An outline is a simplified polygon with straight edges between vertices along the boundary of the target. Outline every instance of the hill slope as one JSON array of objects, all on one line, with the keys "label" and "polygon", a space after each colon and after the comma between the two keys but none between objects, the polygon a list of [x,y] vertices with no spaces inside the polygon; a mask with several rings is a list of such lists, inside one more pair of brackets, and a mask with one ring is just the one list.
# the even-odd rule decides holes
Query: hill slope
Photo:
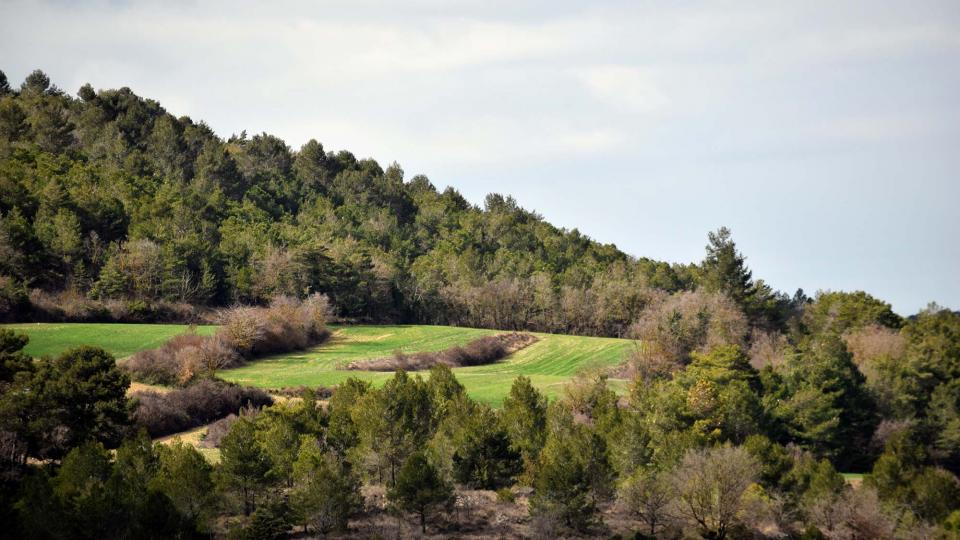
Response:
[{"label": "hill slope", "polygon": [[[103,320],[107,310],[115,320],[168,320],[150,308],[169,302],[199,306],[262,303],[279,294],[301,296],[306,292],[328,293],[342,316],[365,321],[423,323],[592,335],[622,335],[644,305],[648,286],[672,291],[693,287],[693,267],[631,258],[612,245],[598,243],[576,231],[555,227],[508,196],[489,194],[480,209],[452,188],[438,189],[423,175],[407,178],[398,163],[383,167],[372,159],[359,159],[347,151],[329,152],[315,139],[296,149],[267,133],[221,139],[204,123],[170,114],[158,102],[140,97],[128,88],[96,91],[87,84],[72,98],[37,70],[17,89],[0,84],[0,252],[0,320]],[[29,288],[68,295],[51,299],[26,294]]]}]

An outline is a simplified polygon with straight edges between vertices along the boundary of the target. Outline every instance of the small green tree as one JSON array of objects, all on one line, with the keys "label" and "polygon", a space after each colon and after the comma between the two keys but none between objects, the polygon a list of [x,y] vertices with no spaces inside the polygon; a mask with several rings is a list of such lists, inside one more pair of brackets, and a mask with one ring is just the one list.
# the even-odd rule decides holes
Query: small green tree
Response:
[{"label": "small green tree", "polygon": [[514,381],[508,395],[504,400],[501,411],[500,420],[510,438],[513,445],[521,453],[528,472],[532,471],[545,441],[547,417],[547,402],[545,397],[534,388],[529,378],[520,375]]},{"label": "small green tree", "polygon": [[204,457],[192,446],[177,440],[170,444],[157,445],[159,466],[151,486],[166,495],[181,514],[197,524],[201,532],[208,529],[207,523],[215,508],[216,500],[212,475],[213,469]]},{"label": "small green tree", "polygon": [[255,509],[258,495],[264,491],[269,484],[269,476],[272,465],[256,438],[256,427],[253,419],[242,416],[233,425],[220,444],[221,462],[216,472],[217,482],[223,491],[238,496],[242,504],[244,515],[249,516]]},{"label": "small green tree", "polygon": [[405,462],[397,475],[395,485],[388,490],[387,497],[397,510],[404,512],[412,512],[419,516],[422,533],[426,534],[426,525],[428,516],[437,510],[449,507],[453,501],[453,488],[447,481],[442,478],[437,468],[432,465],[423,453],[416,452]]},{"label": "small green tree", "polygon": [[583,533],[595,524],[597,516],[597,502],[610,490],[612,471],[608,463],[606,450],[603,439],[582,425],[574,424],[570,418],[550,420],[563,425],[558,429],[554,428],[541,453],[536,469],[534,484],[535,491],[530,501],[530,514]]},{"label": "small green tree", "polygon": [[495,413],[486,407],[478,407],[463,427],[463,435],[459,444],[452,457],[453,472],[457,481],[477,489],[488,489],[493,490],[510,484],[516,475],[521,472],[523,465],[520,453],[513,447],[505,430],[499,425]]},{"label": "small green tree", "polygon": [[299,521],[304,524],[305,531],[310,527],[323,536],[335,531],[346,531],[349,517],[362,509],[363,500],[360,491],[360,480],[351,470],[339,462],[333,454],[323,452],[315,438],[305,437],[300,446],[297,460],[293,467],[294,486],[290,494],[290,502],[292,510]]},{"label": "small green tree", "polygon": [[264,409],[256,423],[257,431],[257,439],[271,465],[270,476],[271,481],[282,484],[288,487],[292,486],[292,471],[299,447],[299,436],[293,425],[294,408],[283,403],[279,403]]},{"label": "small green tree", "polygon": [[18,377],[11,389],[0,401],[4,416],[26,443],[26,454],[40,459],[60,459],[71,449],[86,441],[93,440],[102,442],[109,447],[116,447],[128,431],[130,404],[125,393],[130,383],[128,375],[118,368],[112,355],[100,348],[84,346],[68,350],[54,359],[42,359],[36,362],[31,373]]}]

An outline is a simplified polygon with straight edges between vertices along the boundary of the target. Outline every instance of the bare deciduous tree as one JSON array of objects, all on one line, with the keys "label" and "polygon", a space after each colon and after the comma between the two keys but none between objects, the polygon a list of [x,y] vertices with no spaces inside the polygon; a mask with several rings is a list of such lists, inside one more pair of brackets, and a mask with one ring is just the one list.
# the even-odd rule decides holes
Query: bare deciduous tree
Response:
[{"label": "bare deciduous tree", "polygon": [[624,482],[618,495],[620,502],[628,512],[634,515],[645,524],[650,537],[655,535],[671,520],[670,508],[675,496],[674,488],[669,478],[661,472],[650,469],[639,469]]},{"label": "bare deciduous tree", "polygon": [[731,527],[739,521],[739,515],[744,506],[744,493],[750,485],[756,482],[759,464],[745,449],[737,447],[723,447],[708,449],[691,450],[687,453],[671,477],[673,487],[677,494],[674,510],[679,518],[698,530],[705,538],[721,540],[726,537]]}]

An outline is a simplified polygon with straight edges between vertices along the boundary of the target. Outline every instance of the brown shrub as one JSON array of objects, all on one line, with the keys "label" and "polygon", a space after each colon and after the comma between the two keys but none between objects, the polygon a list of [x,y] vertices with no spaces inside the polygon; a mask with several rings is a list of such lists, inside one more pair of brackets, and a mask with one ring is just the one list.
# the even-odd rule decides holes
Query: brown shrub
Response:
[{"label": "brown shrub", "polygon": [[76,291],[70,290],[53,293],[32,288],[28,297],[28,307],[17,319],[23,321],[28,320],[66,322],[119,322],[136,323],[145,322],[193,324],[205,322],[208,314],[201,308],[185,303],[128,299],[91,299]]},{"label": "brown shrub", "polygon": [[536,337],[531,334],[513,332],[479,338],[463,346],[457,346],[438,352],[425,352],[410,354],[397,351],[393,357],[353,362],[347,365],[347,370],[392,371],[399,369],[411,371],[425,370],[439,364],[455,367],[482,365],[495,362],[537,341]]},{"label": "brown shrub", "polygon": [[122,364],[123,368],[130,372],[135,381],[151,384],[173,385],[180,381],[183,371],[180,362],[186,360],[187,355],[184,351],[188,349],[198,349],[207,338],[198,335],[192,331],[173,337],[160,347],[156,349],[141,351],[133,355]]},{"label": "brown shrub", "polygon": [[691,352],[708,350],[718,345],[729,344],[745,345],[748,328],[747,319],[735,303],[723,294],[695,291],[678,293],[651,303],[631,329],[631,337],[642,340],[648,345],[647,354],[664,356],[667,361],[687,363]]},{"label": "brown shrub", "polygon": [[258,408],[273,404],[272,398],[260,389],[244,387],[220,381],[204,379],[184,388],[165,393],[160,393],[149,391],[132,394],[137,404],[132,418],[136,426],[145,428],[152,438],[179,432],[211,422],[232,413],[237,413],[242,407],[253,407]]},{"label": "brown shrub", "polygon": [[241,355],[249,354],[257,343],[262,340],[265,331],[262,319],[258,315],[258,308],[246,306],[237,306],[221,312],[218,317],[218,321],[221,327],[218,333]]},{"label": "brown shrub", "polygon": [[748,354],[751,364],[755,369],[759,370],[766,366],[779,367],[786,361],[786,357],[789,351],[789,344],[786,337],[778,332],[761,332],[754,336]]},{"label": "brown shrub", "polygon": [[907,344],[905,338],[896,330],[876,325],[870,325],[844,334],[843,339],[855,362],[862,371],[868,371],[872,363],[881,358],[899,359],[904,356]]},{"label": "brown shrub", "polygon": [[218,448],[224,436],[229,432],[231,427],[240,418],[235,414],[231,414],[210,424],[199,445],[204,448]]},{"label": "brown shrub", "polygon": [[862,486],[857,489],[849,489],[835,497],[823,497],[814,501],[807,510],[810,519],[827,538],[841,540],[850,540],[870,538],[893,538],[896,530],[896,520],[887,512],[874,489],[866,486]]},{"label": "brown shrub", "polygon": [[183,384],[202,376],[212,376],[216,370],[236,366],[245,358],[302,349],[320,342],[328,336],[325,321],[330,307],[324,295],[313,295],[303,301],[288,297],[277,298],[268,308],[236,307],[222,311],[218,317],[221,327],[213,337],[202,337],[192,333],[175,337],[159,348],[134,354],[124,365],[136,381],[158,384]]}]

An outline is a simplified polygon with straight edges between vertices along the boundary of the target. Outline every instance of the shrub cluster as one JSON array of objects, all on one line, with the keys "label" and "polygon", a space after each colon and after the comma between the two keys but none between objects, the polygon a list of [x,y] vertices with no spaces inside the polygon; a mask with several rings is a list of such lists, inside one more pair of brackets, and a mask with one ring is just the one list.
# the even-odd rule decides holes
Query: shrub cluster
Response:
[{"label": "shrub cluster", "polygon": [[[169,323],[195,324],[206,322],[211,312],[201,307],[182,302],[172,302],[161,300],[117,299],[94,299],[74,291],[65,291],[54,293],[32,288],[21,303],[20,308],[4,318],[11,321],[80,322]],[[0,316],[4,313],[0,306]]]},{"label": "shrub cluster", "polygon": [[184,388],[164,393],[149,391],[135,392],[132,397],[136,400],[136,407],[132,416],[135,426],[145,428],[151,437],[157,437],[179,432],[209,423],[240,411],[244,407],[252,407],[256,408],[271,405],[274,399],[260,389],[245,387],[217,380],[204,379]]},{"label": "shrub cluster", "polygon": [[129,358],[124,364],[134,380],[155,384],[185,384],[200,376],[213,374],[219,369],[234,367],[244,360],[270,354],[302,349],[325,340],[328,334],[326,327],[329,305],[326,295],[315,294],[303,300],[279,296],[267,307],[235,307],[221,312],[217,318],[221,326],[215,335],[207,337],[189,333],[174,337],[159,348],[139,352]]},{"label": "shrub cluster", "polygon": [[397,351],[393,357],[359,361],[350,363],[345,367],[352,370],[382,371],[391,372],[401,368],[407,371],[427,370],[436,365],[445,365],[449,367],[459,367],[489,364],[497,361],[520,349],[524,348],[538,340],[533,334],[513,332],[483,337],[472,341],[464,346],[457,346],[436,352],[424,352],[409,354]]},{"label": "shrub cluster", "polygon": [[199,445],[204,448],[219,448],[223,438],[230,430],[233,425],[240,417],[236,414],[231,413],[225,417],[218,420],[210,424]]}]

